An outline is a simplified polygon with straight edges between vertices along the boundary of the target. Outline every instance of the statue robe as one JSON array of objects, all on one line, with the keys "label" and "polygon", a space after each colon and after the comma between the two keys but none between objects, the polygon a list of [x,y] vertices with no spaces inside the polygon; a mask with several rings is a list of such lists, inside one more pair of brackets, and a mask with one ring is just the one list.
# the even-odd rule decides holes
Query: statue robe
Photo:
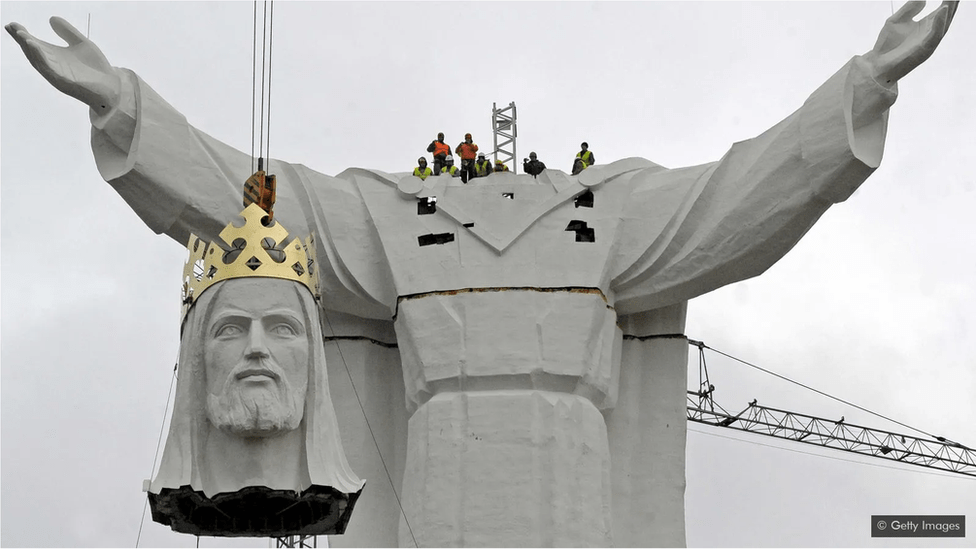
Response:
[{"label": "statue robe", "polygon": [[[477,480],[456,463],[458,457],[436,456],[426,446],[432,422],[453,422],[433,405],[433,397],[506,389],[534,390],[574,396],[565,413],[593,420],[585,400],[603,413],[603,421],[585,427],[598,443],[593,458],[532,451],[525,457],[571,473],[596,468],[578,482],[592,482],[604,502],[589,511],[539,519],[581,526],[559,539],[531,538],[539,544],[683,545],[686,343],[683,334],[687,299],[762,273],[796,244],[828,207],[849,197],[881,162],[888,111],[897,93],[874,82],[857,56],[820,87],[794,113],[759,136],[734,144],[720,161],[670,170],[637,157],[589,168],[575,177],[553,169],[537,177],[499,173],[466,185],[448,177],[419,178],[351,168],[332,178],[299,164],[270,160],[268,171],[278,177],[276,216],[295,236],[316,232],[318,269],[328,342],[344,341],[340,360],[355,355],[349,368],[380,417],[379,441],[397,482],[402,477],[412,524],[440,520],[424,516],[436,495],[422,493],[427,469],[454,470],[477,494],[455,494],[452,505],[470,509],[492,495],[498,479]],[[191,232],[210,241],[241,210],[241,186],[250,174],[251,158],[195,128],[133,72],[123,69],[123,102],[105,117],[93,117],[92,145],[99,171],[150,228],[184,244]],[[392,544],[400,509],[388,506],[363,521],[354,516],[346,536],[333,544]],[[373,448],[346,440],[361,412],[333,390],[343,438],[355,469],[375,487],[386,475],[365,457]],[[448,533],[446,538],[417,539],[422,545],[480,543],[475,536]],[[495,421],[536,422],[532,411],[512,404],[513,416]],[[347,375],[336,362],[339,352],[329,354],[331,380]],[[467,422],[477,403],[441,402],[446,408],[461,406]],[[391,396],[387,386],[401,375],[406,392]],[[371,363],[386,365],[382,375],[364,375]],[[521,481],[531,493],[535,480],[531,474]],[[356,511],[370,507],[367,489]],[[409,414],[410,441],[400,434]]]}]

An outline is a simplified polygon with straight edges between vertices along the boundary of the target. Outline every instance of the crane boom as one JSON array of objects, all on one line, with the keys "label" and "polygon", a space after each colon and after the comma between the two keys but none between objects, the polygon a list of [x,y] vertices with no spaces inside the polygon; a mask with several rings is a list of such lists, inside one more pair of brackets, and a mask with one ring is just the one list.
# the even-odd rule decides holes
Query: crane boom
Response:
[{"label": "crane boom", "polygon": [[904,463],[976,477],[976,451],[940,436],[933,440],[847,423],[843,419],[833,420],[763,406],[754,401],[737,414],[731,415],[713,402],[710,389],[702,392],[688,391],[687,420],[695,422],[769,436]]}]

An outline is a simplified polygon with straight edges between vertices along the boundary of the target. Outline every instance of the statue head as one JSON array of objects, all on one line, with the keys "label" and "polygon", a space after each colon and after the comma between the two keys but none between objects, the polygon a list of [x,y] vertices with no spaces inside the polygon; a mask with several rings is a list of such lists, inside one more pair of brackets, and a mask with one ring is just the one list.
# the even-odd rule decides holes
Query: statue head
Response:
[{"label": "statue head", "polygon": [[241,278],[226,281],[216,288],[204,314],[207,318],[201,332],[191,335],[191,339],[202,338],[204,371],[206,376],[206,404],[207,420],[215,427],[238,436],[251,437],[273,436],[297,429],[303,417],[310,369],[309,317],[301,300],[302,287],[293,282],[279,279]]},{"label": "statue head", "polygon": [[[178,531],[203,535],[290,535],[294,533],[341,533],[364,483],[351,470],[344,455],[330,393],[318,304],[313,296],[317,284],[308,250],[314,250],[313,241],[287,240],[287,231],[276,222],[263,224],[264,211],[252,203],[242,212],[243,226],[228,225],[221,233],[223,248],[190,235],[190,258],[184,270],[183,315],[177,383],[170,426],[158,473],[150,485],[149,496],[154,519]],[[228,507],[220,515],[208,510],[216,505]],[[319,514],[305,512],[311,504]]]}]

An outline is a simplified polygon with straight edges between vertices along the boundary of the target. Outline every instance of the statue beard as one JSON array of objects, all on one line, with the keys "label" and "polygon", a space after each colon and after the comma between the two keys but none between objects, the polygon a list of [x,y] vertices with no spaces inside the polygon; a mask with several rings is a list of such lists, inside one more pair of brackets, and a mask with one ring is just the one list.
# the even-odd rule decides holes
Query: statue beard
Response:
[{"label": "statue beard", "polygon": [[250,384],[237,379],[237,373],[256,366],[254,360],[246,360],[236,366],[226,380],[219,394],[207,394],[207,413],[209,421],[220,430],[240,436],[253,437],[266,437],[273,436],[297,429],[303,417],[306,397],[307,383],[298,388],[292,386],[281,369],[273,360],[266,358],[259,361],[260,366],[274,372],[278,378],[271,383]]}]

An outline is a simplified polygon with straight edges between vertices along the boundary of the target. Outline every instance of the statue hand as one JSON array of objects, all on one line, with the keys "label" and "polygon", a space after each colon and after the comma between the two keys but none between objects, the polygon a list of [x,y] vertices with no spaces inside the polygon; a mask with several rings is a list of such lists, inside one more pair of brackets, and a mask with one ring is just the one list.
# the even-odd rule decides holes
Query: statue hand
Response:
[{"label": "statue hand", "polygon": [[67,47],[57,46],[40,40],[29,34],[23,26],[17,23],[11,23],[4,26],[21,47],[33,67],[58,90],[85,103],[100,114],[104,114],[118,103],[121,92],[121,79],[99,48],[64,19],[55,16],[50,19],[50,23],[55,32],[67,43]]},{"label": "statue hand", "polygon": [[907,3],[887,20],[872,51],[865,55],[865,59],[873,66],[875,79],[879,82],[891,84],[910,72],[931,56],[945,34],[958,6],[958,1],[946,1],[937,9],[919,21],[912,20],[925,6],[926,1],[912,1]]}]

